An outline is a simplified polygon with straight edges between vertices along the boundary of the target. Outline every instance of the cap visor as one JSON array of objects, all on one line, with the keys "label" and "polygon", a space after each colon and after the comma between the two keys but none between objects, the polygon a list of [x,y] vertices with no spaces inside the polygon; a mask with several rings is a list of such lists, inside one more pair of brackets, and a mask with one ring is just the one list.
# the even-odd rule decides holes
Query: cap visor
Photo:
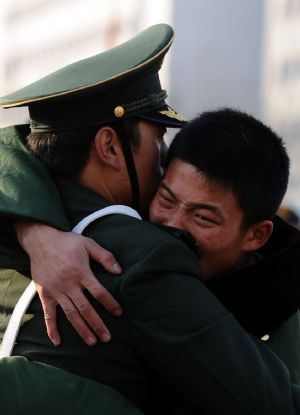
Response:
[{"label": "cap visor", "polygon": [[185,125],[187,124],[187,120],[185,120],[185,118],[169,107],[165,107],[164,109],[157,110],[145,113],[145,114],[138,115],[138,117],[146,120],[161,124],[169,128],[181,128]]}]

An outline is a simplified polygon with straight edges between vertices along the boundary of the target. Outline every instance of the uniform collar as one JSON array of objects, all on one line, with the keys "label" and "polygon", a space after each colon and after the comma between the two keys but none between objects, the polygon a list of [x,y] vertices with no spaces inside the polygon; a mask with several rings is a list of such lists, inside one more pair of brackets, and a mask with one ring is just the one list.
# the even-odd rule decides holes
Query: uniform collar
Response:
[{"label": "uniform collar", "polygon": [[78,184],[70,183],[59,183],[59,189],[62,201],[63,206],[66,212],[67,217],[71,227],[72,228],[81,220],[92,212],[93,212],[111,205],[107,200],[97,193],[85,187]]}]

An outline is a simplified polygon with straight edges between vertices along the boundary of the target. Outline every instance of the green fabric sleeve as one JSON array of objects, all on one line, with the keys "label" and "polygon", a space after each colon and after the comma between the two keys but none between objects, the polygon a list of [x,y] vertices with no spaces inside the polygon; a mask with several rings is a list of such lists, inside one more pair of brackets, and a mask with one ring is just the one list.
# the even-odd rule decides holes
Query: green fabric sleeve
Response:
[{"label": "green fabric sleeve", "polygon": [[69,230],[69,225],[66,219],[58,191],[54,182],[40,161],[31,154],[26,148],[23,143],[26,136],[29,132],[29,125],[19,125],[0,129],[0,215],[3,219],[9,218],[13,220],[25,219],[43,222],[63,230]]},{"label": "green fabric sleeve", "polygon": [[89,380],[60,369],[45,364],[29,361],[23,357],[8,357],[0,360],[0,378],[4,380],[1,385],[0,413],[8,415],[21,415],[36,414],[51,415],[55,414],[72,415],[82,415],[86,414],[91,415],[103,414],[126,415],[142,415],[139,409],[118,392],[110,387]]},{"label": "green fabric sleeve", "polygon": [[293,382],[300,385],[300,358],[299,354],[300,336],[300,314],[299,310],[294,314],[286,321],[269,334],[269,338],[266,343],[279,357],[286,365],[288,368]]}]

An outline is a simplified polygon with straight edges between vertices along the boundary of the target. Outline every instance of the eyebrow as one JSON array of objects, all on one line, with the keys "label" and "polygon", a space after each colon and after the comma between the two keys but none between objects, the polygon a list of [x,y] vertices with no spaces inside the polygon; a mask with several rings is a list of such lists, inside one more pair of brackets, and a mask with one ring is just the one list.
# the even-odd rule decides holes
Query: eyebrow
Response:
[{"label": "eyebrow", "polygon": [[[187,206],[189,210],[196,209],[204,209],[210,211],[218,216],[220,219],[225,220],[225,218],[221,211],[217,206],[205,203],[191,203],[187,205],[185,206]],[[172,190],[167,186],[165,182],[161,182],[160,186],[166,190],[176,201],[180,201]]]},{"label": "eyebrow", "polygon": [[160,187],[163,187],[173,198],[177,200],[177,197],[176,196],[170,188],[166,185],[164,181],[163,180],[160,184]]}]

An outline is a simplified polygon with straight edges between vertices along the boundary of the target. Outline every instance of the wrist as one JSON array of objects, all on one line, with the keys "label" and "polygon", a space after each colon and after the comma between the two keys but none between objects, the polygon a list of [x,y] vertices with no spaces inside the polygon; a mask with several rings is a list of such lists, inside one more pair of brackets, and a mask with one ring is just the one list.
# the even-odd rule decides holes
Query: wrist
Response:
[{"label": "wrist", "polygon": [[17,237],[17,239],[22,248],[29,254],[34,247],[34,243],[35,244],[39,238],[39,234],[41,230],[45,228],[44,232],[46,232],[46,228],[50,228],[48,226],[41,223],[29,221],[18,221],[13,224]]}]

